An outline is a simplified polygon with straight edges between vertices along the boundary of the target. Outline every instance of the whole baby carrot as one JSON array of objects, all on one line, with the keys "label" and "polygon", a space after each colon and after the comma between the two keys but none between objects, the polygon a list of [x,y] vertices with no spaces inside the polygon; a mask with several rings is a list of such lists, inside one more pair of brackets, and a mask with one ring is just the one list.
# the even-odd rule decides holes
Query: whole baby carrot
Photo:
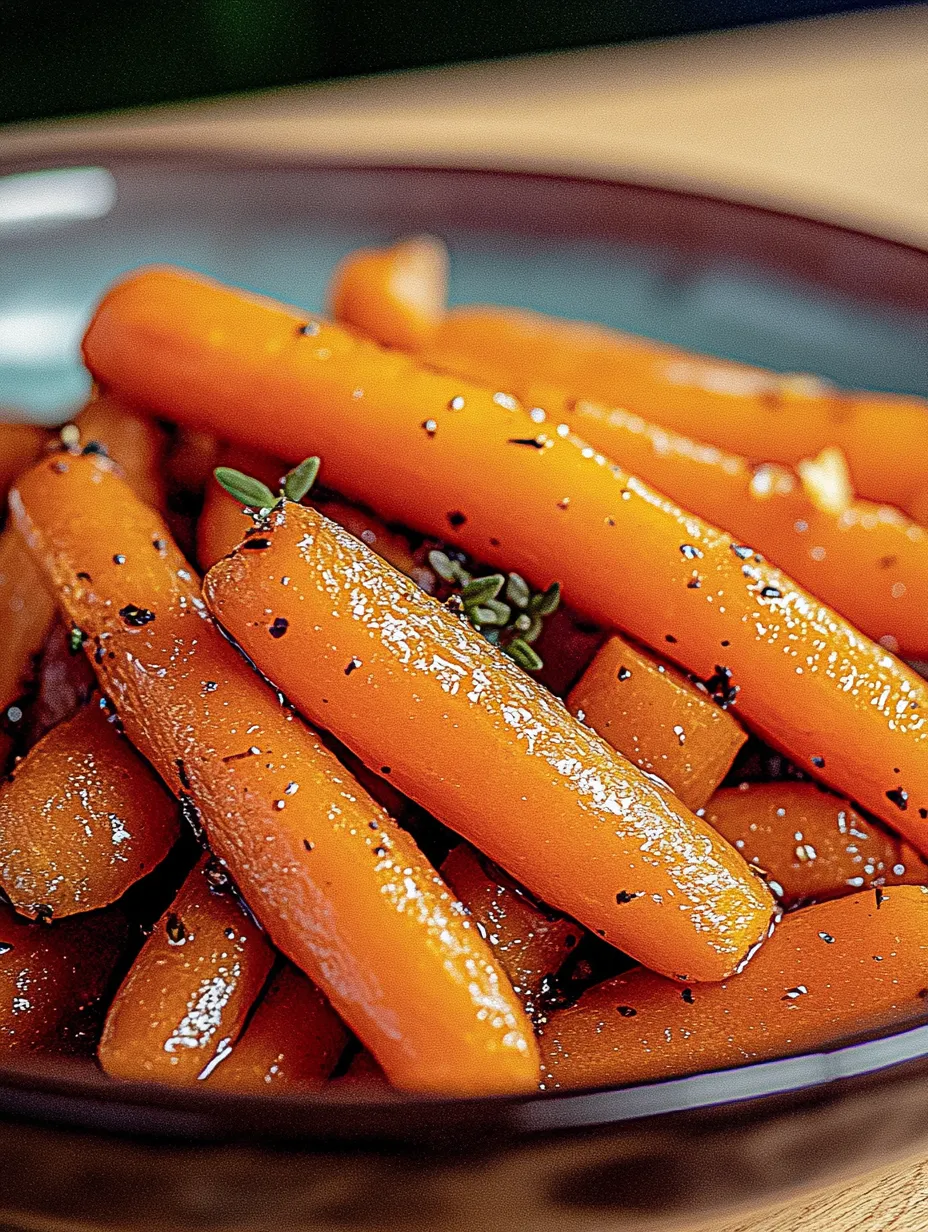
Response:
[{"label": "whole baby carrot", "polygon": [[[33,424],[9,422],[0,422],[0,493],[4,498],[12,482],[20,472],[34,463],[50,439],[48,430]],[[0,420],[4,409],[0,408]]]},{"label": "whole baby carrot", "polygon": [[911,846],[856,811],[847,799],[828,793],[812,783],[787,781],[763,783],[745,783],[716,792],[703,812],[707,821],[737,847],[750,863],[764,870],[769,887],[786,906],[837,898],[859,890],[899,884],[928,884],[928,866]]},{"label": "whole baby carrot", "polygon": [[172,904],[153,929],[111,1004],[98,1050],[100,1064],[109,1075],[129,1080],[151,1079],[182,1085],[204,1079],[228,1052],[268,977],[276,956],[263,931],[244,913],[218,863],[205,854],[188,876]]},{"label": "whole baby carrot", "polygon": [[696,979],[720,979],[732,971],[767,933],[772,903],[737,855],[666,790],[614,752],[458,615],[433,599],[318,511],[285,501],[238,550],[215,565],[204,581],[204,595],[214,615],[263,672],[302,710],[423,807],[491,857],[532,892],[655,969]]},{"label": "whole baby carrot", "polygon": [[739,749],[746,743],[746,734],[734,718],[672,667],[663,664],[615,634],[608,639],[569,694],[567,704],[571,712],[636,765],[666,782],[688,807],[695,810],[703,807],[726,775]]},{"label": "whole baby carrot", "polygon": [[242,1092],[277,1091],[297,1085],[319,1086],[329,1078],[348,1042],[348,1033],[322,993],[308,978],[288,963],[283,963],[271,978],[243,1032],[231,1047],[229,1054],[206,1078],[210,1088]]},{"label": "whole baby carrot", "polygon": [[491,952],[408,836],[364,792],[314,734],[261,681],[210,621],[195,581],[156,511],[139,500],[104,458],[60,456],[44,462],[20,479],[11,501],[21,530],[45,568],[63,607],[81,630],[105,692],[113,701],[129,736],[170,786],[198,810],[213,848],[226,865],[276,945],[315,980],[399,1087],[475,1094],[533,1087],[538,1063],[530,1025]]},{"label": "whole baby carrot", "polygon": [[774,934],[742,974],[718,984],[686,988],[637,967],[588,990],[575,1006],[553,1013],[542,1033],[544,1088],[611,1085],[654,1080],[823,1049],[883,1030],[911,1027],[926,1021],[925,975],[928,952],[928,888],[908,886],[861,893],[786,915]]},{"label": "whole baby carrot", "polygon": [[377,339],[390,338],[386,344],[401,350],[415,350],[425,346],[444,315],[447,279],[447,253],[441,242],[427,235],[404,240],[388,249],[361,249],[351,253],[339,264],[333,276],[330,295],[330,311],[335,320],[344,321]]},{"label": "whole baby carrot", "polygon": [[928,849],[928,690],[918,676],[741,544],[665,500],[580,441],[535,423],[506,395],[437,373],[297,311],[172,270],[153,270],[127,278],[103,299],[84,341],[85,358],[98,379],[168,417],[225,432],[251,447],[271,447],[294,459],[313,452],[325,457],[325,478],[346,495],[372,504],[380,515],[448,539],[482,560],[516,570],[539,589],[558,579],[568,602],[602,624],[617,626],[662,651],[737,705],[737,714],[805,768],[902,831],[921,851]]},{"label": "whole baby carrot", "polygon": [[49,919],[100,908],[116,900],[133,884],[161,862],[178,836],[177,804],[151,770],[109,720],[99,704],[90,704],[46,735],[15,767],[0,791],[0,886],[20,914]]}]

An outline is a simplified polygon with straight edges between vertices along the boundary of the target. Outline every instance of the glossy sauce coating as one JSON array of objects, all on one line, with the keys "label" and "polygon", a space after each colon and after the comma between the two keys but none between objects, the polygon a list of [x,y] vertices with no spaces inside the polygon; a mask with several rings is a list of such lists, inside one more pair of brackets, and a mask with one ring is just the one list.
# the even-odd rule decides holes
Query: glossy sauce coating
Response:
[{"label": "glossy sauce coating", "polygon": [[103,1000],[130,937],[126,917],[116,908],[50,925],[24,921],[4,904],[0,904],[0,1052],[28,1050],[86,1054],[93,1050],[104,1007]]},{"label": "glossy sauce coating", "polygon": [[702,808],[723,779],[747,736],[735,719],[675,670],[614,634],[603,646],[566,699],[569,710],[638,767],[661,778],[690,809]]},{"label": "glossy sauce coating", "polygon": [[177,804],[151,770],[111,722],[99,704],[89,704],[73,718],[57,726],[19,761],[0,791],[0,885],[19,913],[31,917],[59,917],[107,906],[161,862],[178,836]]},{"label": "glossy sauce coating", "polygon": [[737,714],[805,769],[855,799],[928,852],[928,690],[918,676],[744,546],[670,503],[578,439],[539,427],[507,395],[423,368],[411,360],[291,309],[172,270],[154,270],[131,276],[104,297],[85,339],[85,357],[95,376],[173,419],[235,434],[240,443],[286,452],[295,462],[313,452],[325,458],[325,478],[348,496],[374,503],[380,515],[446,538],[482,560],[518,571],[537,589],[560,580],[568,602],[600,623],[623,628],[704,680],[720,681],[737,699]]},{"label": "glossy sauce coating", "polygon": [[928,1018],[928,888],[909,886],[862,893],[788,914],[743,973],[722,983],[686,989],[639,967],[591,988],[575,1006],[552,1014],[542,1036],[544,1088],[619,1085],[719,1069],[832,1046],[853,1038],[916,1025]]},{"label": "glossy sauce coating", "polygon": [[458,616],[427,595],[346,532],[314,510],[287,502],[237,551],[214,566],[204,581],[204,595],[214,614],[264,673],[302,710],[433,815],[473,843],[534,893],[656,969],[697,979],[721,978],[733,970],[767,930],[772,905],[767,893],[735,853],[673,797],[575,721],[563,706]]},{"label": "glossy sauce coating", "polygon": [[928,866],[910,845],[857,812],[847,800],[827,792],[812,783],[788,782],[746,783],[717,792],[706,806],[704,818],[736,847],[750,863],[766,871],[769,886],[785,905],[832,899],[866,888],[899,884],[928,884]]},{"label": "glossy sauce coating", "polygon": [[377,1057],[396,1086],[465,1094],[531,1088],[537,1079],[537,1058],[529,1023],[492,954],[408,836],[363,791],[315,735],[265,686],[210,622],[196,582],[158,515],[138,500],[103,459],[60,457],[41,464],[21,480],[12,501],[21,528],[46,568],[67,614],[88,634],[91,659],[131,738],[169,784],[197,807],[212,845],[278,947],[322,987],[339,1012]]},{"label": "glossy sauce coating", "polygon": [[461,843],[448,854],[441,867],[442,875],[453,891],[467,908],[499,958],[530,1016],[535,1016],[540,1008],[539,1000],[545,981],[555,975],[578,942],[583,932],[573,921],[534,902],[524,892],[467,843]]},{"label": "glossy sauce coating", "polygon": [[[4,498],[11,484],[19,473],[33,464],[39,456],[50,439],[50,432],[36,425],[23,423],[0,423],[0,493]],[[0,417],[4,409],[0,408]]]},{"label": "glossy sauce coating", "polygon": [[348,1040],[348,1033],[322,993],[308,978],[290,964],[284,963],[272,977],[249,1021],[228,1055],[206,1079],[211,1088],[243,1092],[275,1091],[299,1085],[320,1086],[327,1080],[344,1050]]},{"label": "glossy sauce coating", "polygon": [[275,954],[265,935],[244,912],[217,865],[211,866],[205,854],[188,876],[171,906],[156,924],[111,1004],[98,1050],[99,1063],[108,1075],[129,1080],[151,1079],[181,1085],[203,1080],[236,1039],[273,966]]}]

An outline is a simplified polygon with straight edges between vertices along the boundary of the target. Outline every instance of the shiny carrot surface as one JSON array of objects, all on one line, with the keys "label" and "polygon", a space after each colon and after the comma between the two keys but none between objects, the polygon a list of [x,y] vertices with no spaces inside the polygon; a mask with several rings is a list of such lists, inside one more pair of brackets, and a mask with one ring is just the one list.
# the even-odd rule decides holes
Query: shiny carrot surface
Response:
[{"label": "shiny carrot surface", "polygon": [[380,515],[446,538],[480,559],[518,571],[538,588],[560,580],[567,602],[601,623],[622,628],[737,699],[737,713],[799,764],[899,829],[921,850],[928,850],[928,692],[920,678],[744,546],[660,497],[580,441],[535,424],[503,394],[425,368],[291,309],[170,270],[153,270],[130,277],[104,297],[85,340],[85,358],[97,378],[172,419],[231,434],[251,447],[271,447],[296,460],[314,452],[325,459],[326,479],[351,498],[372,502]]},{"label": "shiny carrot surface", "polygon": [[705,819],[739,849],[750,863],[764,870],[771,890],[787,905],[834,898],[867,888],[897,884],[928,884],[928,866],[910,845],[858,813],[846,799],[827,792],[810,783],[788,782],[746,783],[717,792],[705,807]]},{"label": "shiny carrot surface", "polygon": [[188,876],[171,906],[156,924],[111,1004],[98,1050],[99,1063],[108,1075],[129,1080],[148,1079],[183,1085],[205,1079],[234,1042],[274,963],[274,952],[265,935],[243,911],[218,863],[205,854]]},{"label": "shiny carrot surface", "polygon": [[0,885],[20,915],[49,919],[97,909],[115,901],[133,884],[161,862],[178,836],[177,804],[147,765],[109,720],[99,704],[91,704],[46,735],[17,765],[0,791]]},{"label": "shiny carrot surface", "polygon": [[677,671],[615,635],[605,643],[569,695],[567,703],[569,710],[640,768],[661,778],[690,809],[702,808],[723,779],[747,736],[736,720]]},{"label": "shiny carrot surface", "polygon": [[91,659],[133,742],[177,792],[187,795],[199,812],[215,853],[221,857],[277,946],[321,986],[341,1015],[375,1054],[396,1086],[471,1094],[533,1087],[538,1063],[529,1023],[492,954],[408,836],[371,800],[312,732],[266,686],[211,624],[196,583],[157,513],[137,499],[107,461],[98,458],[62,456],[45,461],[20,480],[12,502],[22,531],[44,566],[68,615],[86,634]]},{"label": "shiny carrot surface", "polygon": [[537,1014],[544,983],[556,974],[579,940],[583,932],[573,921],[536,903],[468,844],[461,843],[451,851],[441,866],[442,876],[469,911],[499,958],[530,1015]]},{"label": "shiny carrot surface", "polygon": [[33,464],[41,453],[50,439],[50,434],[47,430],[32,424],[20,423],[0,423],[0,493],[4,498],[13,481],[20,472]]},{"label": "shiny carrot surface", "polygon": [[125,480],[142,501],[162,509],[165,501],[164,464],[167,442],[165,432],[152,417],[138,412],[109,396],[99,393],[88,402],[75,421],[80,433],[80,445],[85,448],[98,442],[117,464]]},{"label": "shiny carrot surface", "polygon": [[130,937],[126,918],[117,908],[48,925],[24,921],[4,904],[0,904],[0,1051],[32,1051],[92,1054],[104,1007],[103,999]]},{"label": "shiny carrot surface", "polygon": [[287,501],[239,549],[212,568],[203,586],[211,611],[263,672],[302,710],[433,815],[477,846],[534,893],[656,969],[697,979],[718,979],[731,972],[766,931],[773,904],[737,854],[673,797],[575,721],[559,703],[459,617],[434,600],[319,512]]},{"label": "shiny carrot surface", "polygon": [[907,886],[859,894],[788,914],[742,974],[718,984],[686,988],[639,968],[609,980],[585,993],[576,1006],[552,1014],[543,1032],[542,1045],[545,1089],[647,1081],[826,1048],[854,1037],[917,1025],[928,1018],[925,975],[928,968],[928,888]]},{"label": "shiny carrot surface", "polygon": [[275,1091],[299,1085],[320,1085],[328,1079],[348,1041],[348,1033],[322,993],[309,979],[290,964],[283,964],[272,977],[244,1031],[232,1046],[229,1055],[213,1071],[207,1080],[211,1088],[243,1092]]},{"label": "shiny carrot surface", "polygon": [[426,344],[444,315],[447,278],[447,253],[441,242],[428,237],[415,237],[396,244],[389,249],[362,249],[352,253],[341,262],[334,273],[330,294],[330,312],[334,319],[351,325],[377,339],[390,339],[386,344],[401,350],[418,349]]}]

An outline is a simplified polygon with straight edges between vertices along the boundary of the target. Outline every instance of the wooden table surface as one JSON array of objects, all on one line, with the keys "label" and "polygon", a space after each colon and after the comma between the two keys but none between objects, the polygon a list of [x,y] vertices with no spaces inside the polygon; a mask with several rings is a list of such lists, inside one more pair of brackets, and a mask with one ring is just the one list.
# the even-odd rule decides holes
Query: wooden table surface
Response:
[{"label": "wooden table surface", "polygon": [[[10,128],[0,134],[0,157],[32,159],[99,142],[121,149],[185,147],[268,152],[296,151],[334,160],[557,171],[687,188],[839,222],[928,248],[928,5],[659,42],[332,84],[111,117]],[[762,1214],[712,1222],[712,1232],[923,1232],[928,1226],[928,1160],[917,1160],[862,1181],[775,1206]]]}]

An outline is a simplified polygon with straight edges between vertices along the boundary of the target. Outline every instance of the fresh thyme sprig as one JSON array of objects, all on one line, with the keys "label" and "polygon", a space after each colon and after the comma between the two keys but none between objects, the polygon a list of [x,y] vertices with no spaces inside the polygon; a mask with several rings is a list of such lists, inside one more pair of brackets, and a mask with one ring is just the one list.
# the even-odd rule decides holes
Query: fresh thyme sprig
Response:
[{"label": "fresh thyme sprig", "polygon": [[245,507],[260,510],[269,510],[285,498],[299,503],[312,487],[318,475],[321,463],[319,457],[313,456],[306,459],[287,473],[281,481],[278,496],[263,482],[230,467],[217,467],[214,471],[214,477],[223,489]]}]

